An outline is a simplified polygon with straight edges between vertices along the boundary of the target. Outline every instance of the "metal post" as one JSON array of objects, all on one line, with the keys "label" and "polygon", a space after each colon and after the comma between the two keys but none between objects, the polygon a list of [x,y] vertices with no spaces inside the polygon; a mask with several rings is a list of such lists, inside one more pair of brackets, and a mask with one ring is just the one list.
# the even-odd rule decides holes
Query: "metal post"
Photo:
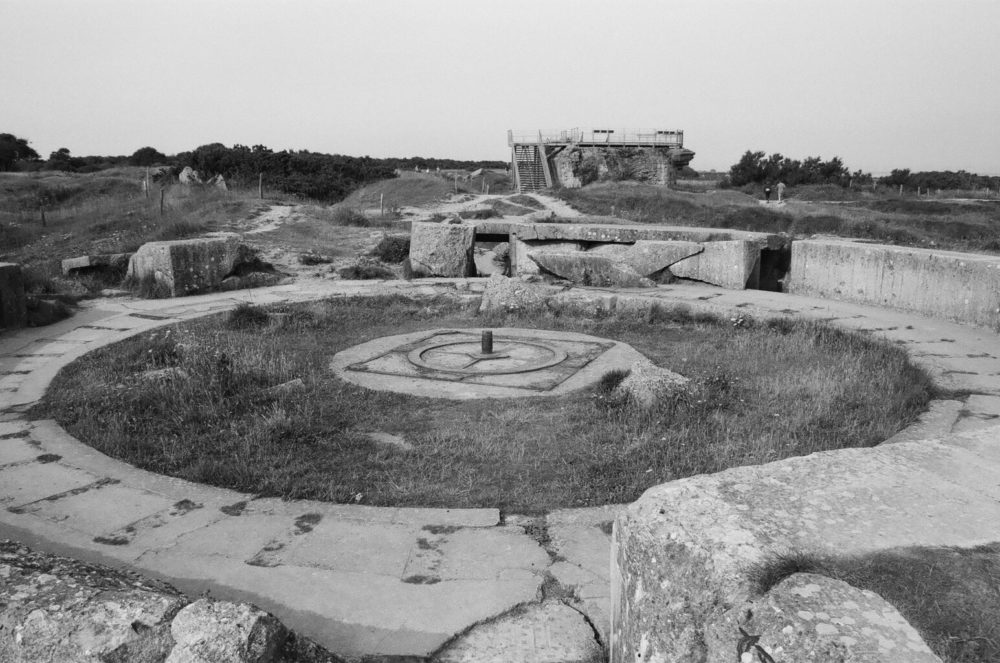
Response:
[{"label": "metal post", "polygon": [[482,354],[491,354],[494,352],[493,347],[493,335],[492,331],[483,331],[482,333],[481,348]]}]

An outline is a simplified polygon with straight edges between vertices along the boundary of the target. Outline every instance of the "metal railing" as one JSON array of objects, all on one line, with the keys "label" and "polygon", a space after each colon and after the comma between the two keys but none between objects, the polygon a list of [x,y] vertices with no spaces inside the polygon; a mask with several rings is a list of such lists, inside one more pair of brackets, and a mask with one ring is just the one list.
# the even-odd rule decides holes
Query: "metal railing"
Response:
[{"label": "metal railing", "polygon": [[642,129],[578,128],[572,129],[552,131],[518,131],[508,130],[508,143],[511,147],[516,144],[565,143],[651,146],[683,147],[683,130]]}]

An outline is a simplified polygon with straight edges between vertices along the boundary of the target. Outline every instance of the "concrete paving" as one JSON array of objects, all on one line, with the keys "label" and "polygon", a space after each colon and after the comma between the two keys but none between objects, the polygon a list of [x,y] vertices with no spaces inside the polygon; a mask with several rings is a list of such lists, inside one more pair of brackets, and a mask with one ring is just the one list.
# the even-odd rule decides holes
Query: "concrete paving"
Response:
[{"label": "concrete paving", "polygon": [[[535,632],[523,624],[523,614],[542,614],[549,625],[577,616],[601,645],[608,633],[610,527],[620,507],[558,510],[543,517],[525,517],[489,509],[430,509],[386,508],[268,499],[151,474],[105,456],[71,437],[52,421],[33,421],[26,414],[61,367],[95,348],[153,328],[231,308],[241,301],[266,304],[342,295],[402,292],[417,295],[476,293],[484,286],[479,278],[404,282],[305,281],[258,290],[158,301],[126,299],[92,301],[74,317],[52,326],[0,335],[0,535],[44,550],[127,567],[168,581],[193,596],[208,591],[219,598],[250,600],[277,615],[288,625],[343,656],[388,655],[427,656],[463,632],[466,653],[441,655],[470,661],[467,645],[480,641],[475,625],[493,619],[498,632]],[[910,441],[987,428],[1000,421],[1000,337],[994,332],[885,309],[758,291],[732,291],[687,284],[633,292],[572,289],[605,307],[634,306],[646,300],[737,316],[786,315],[828,320],[848,328],[868,331],[903,345],[952,394],[903,435]],[[1000,498],[983,476],[963,483],[968,508]],[[521,647],[499,654],[512,661],[539,659],[541,650]],[[950,466],[941,469],[954,484],[973,469]],[[552,600],[572,609],[573,615],[553,605]]]}]

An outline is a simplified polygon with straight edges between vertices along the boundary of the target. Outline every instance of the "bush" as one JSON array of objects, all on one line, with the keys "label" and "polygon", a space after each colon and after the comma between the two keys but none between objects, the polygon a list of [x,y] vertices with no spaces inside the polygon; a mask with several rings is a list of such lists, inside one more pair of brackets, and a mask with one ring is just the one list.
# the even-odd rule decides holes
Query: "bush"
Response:
[{"label": "bush", "polygon": [[268,324],[270,320],[270,316],[268,312],[262,308],[242,301],[238,306],[229,313],[226,322],[227,327],[231,329],[249,329],[263,326]]},{"label": "bush", "polygon": [[393,279],[395,276],[391,270],[373,261],[359,261],[357,264],[338,270],[338,274],[341,278],[349,280]]},{"label": "bush", "polygon": [[346,207],[338,207],[333,210],[332,220],[335,225],[348,226],[367,227],[371,225],[367,217],[359,210]]},{"label": "bush", "polygon": [[410,237],[407,235],[391,235],[385,234],[373,250],[371,255],[386,263],[399,264],[408,257],[410,249]]}]

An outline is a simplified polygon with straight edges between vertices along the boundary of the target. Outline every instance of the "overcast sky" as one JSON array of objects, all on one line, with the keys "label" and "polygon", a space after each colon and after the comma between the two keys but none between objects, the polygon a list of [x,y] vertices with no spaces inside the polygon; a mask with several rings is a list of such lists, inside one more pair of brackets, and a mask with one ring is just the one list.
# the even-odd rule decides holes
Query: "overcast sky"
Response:
[{"label": "overcast sky", "polygon": [[270,1],[169,0],[0,0],[0,131],[26,138],[41,155],[66,146],[74,154],[129,154],[148,144],[169,155],[215,141],[356,155],[507,160],[506,131],[590,127],[682,129],[696,169],[728,169],[748,148],[794,157],[839,155],[850,168],[880,173],[897,167],[1000,173],[1000,2],[993,0],[565,0],[328,0]]}]

